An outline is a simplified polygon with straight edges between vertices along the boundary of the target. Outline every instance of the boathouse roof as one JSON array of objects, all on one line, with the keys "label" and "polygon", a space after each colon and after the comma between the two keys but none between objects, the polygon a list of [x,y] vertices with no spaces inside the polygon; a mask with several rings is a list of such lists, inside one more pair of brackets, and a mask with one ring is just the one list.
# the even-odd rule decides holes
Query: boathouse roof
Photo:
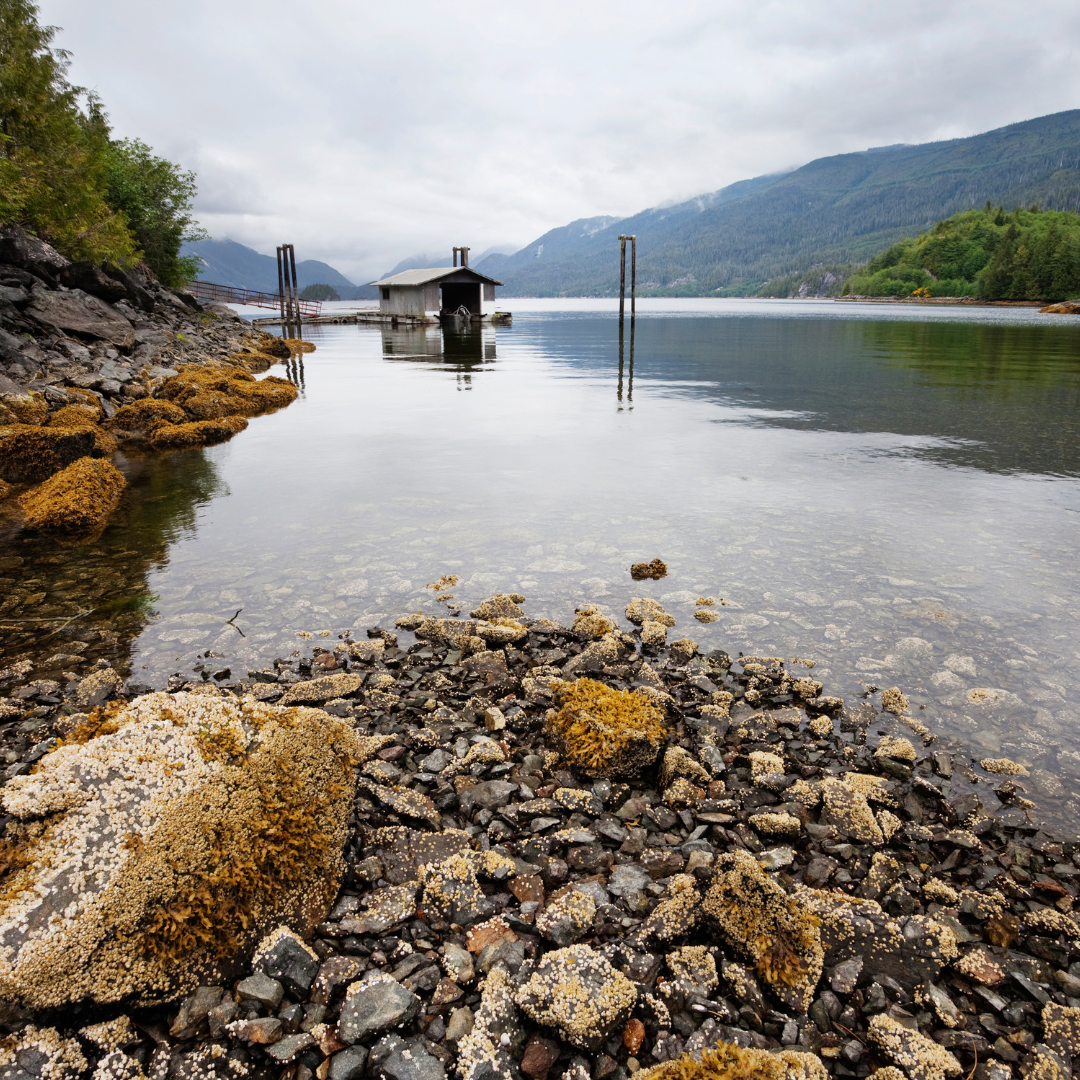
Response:
[{"label": "boathouse roof", "polygon": [[499,286],[503,284],[495,279],[481,273],[469,267],[458,266],[422,269],[410,269],[368,284],[375,286],[418,286],[447,277],[454,275],[468,275],[471,279]]}]

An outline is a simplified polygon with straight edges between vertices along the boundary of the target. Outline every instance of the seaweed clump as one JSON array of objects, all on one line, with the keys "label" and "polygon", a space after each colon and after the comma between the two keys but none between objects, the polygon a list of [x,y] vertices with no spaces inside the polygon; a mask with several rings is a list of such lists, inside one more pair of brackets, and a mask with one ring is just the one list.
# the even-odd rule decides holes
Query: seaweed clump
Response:
[{"label": "seaweed clump", "polygon": [[226,441],[247,427],[249,422],[242,417],[232,416],[218,419],[204,420],[174,425],[164,425],[156,429],[151,436],[149,442],[154,449],[168,450],[210,445]]},{"label": "seaweed clump", "polygon": [[686,1053],[674,1060],[661,1063],[636,1074],[643,1080],[789,1080],[793,1076],[805,1076],[826,1075],[824,1069],[813,1055],[789,1051],[778,1053],[721,1042],[714,1047],[694,1054]]},{"label": "seaweed clump", "polygon": [[12,483],[39,483],[93,451],[95,440],[92,431],[81,429],[77,430],[20,424],[0,427],[0,479]]},{"label": "seaweed clump", "polygon": [[786,1004],[804,1011],[808,1008],[822,971],[824,954],[821,943],[820,920],[797,900],[790,897],[766,875],[754,858],[744,850],[718,856],[716,863],[717,872],[701,906],[705,916],[731,944],[753,963],[758,974]]},{"label": "seaweed clump", "polygon": [[[157,391],[157,398],[174,402],[192,419],[209,419],[226,415],[253,416],[276,410],[289,404],[297,398],[298,390],[287,380],[272,375],[258,381],[249,373],[235,368],[185,365]],[[218,411],[227,407],[227,412]]]},{"label": "seaweed clump", "polygon": [[151,433],[163,425],[177,425],[187,422],[187,416],[181,408],[169,401],[147,398],[142,398],[119,408],[109,422],[109,427],[128,436],[131,432]]},{"label": "seaweed clump", "polygon": [[126,485],[124,475],[110,463],[100,459],[83,457],[22,496],[20,502],[28,526],[39,530],[75,532],[91,530],[105,521],[116,506]]},{"label": "seaweed clump", "polygon": [[549,729],[561,746],[563,756],[568,763],[582,767],[592,775],[633,776],[653,763],[667,734],[662,712],[644,696],[610,688],[595,680],[582,678],[563,687],[560,692],[561,708],[549,723]]},{"label": "seaweed clump", "polygon": [[658,557],[649,562],[644,562],[632,564],[630,572],[633,580],[657,580],[666,576],[668,572],[666,564]]}]

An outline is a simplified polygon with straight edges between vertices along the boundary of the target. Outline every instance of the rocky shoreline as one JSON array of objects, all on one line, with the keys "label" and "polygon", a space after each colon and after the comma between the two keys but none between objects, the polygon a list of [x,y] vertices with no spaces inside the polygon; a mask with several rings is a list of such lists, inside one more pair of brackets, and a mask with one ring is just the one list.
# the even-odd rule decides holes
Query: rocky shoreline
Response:
[{"label": "rocky shoreline", "polygon": [[[1041,830],[1025,793],[1023,766],[1003,759],[974,761],[939,751],[897,687],[845,703],[777,658],[700,654],[692,640],[666,641],[671,619],[656,601],[631,599],[625,628],[586,606],[569,626],[527,614],[524,596],[494,595],[465,620],[407,616],[356,641],[350,635],[222,686],[175,677],[163,694],[128,685],[106,664],[78,682],[28,681],[29,668],[0,671],[5,722],[33,717],[40,741],[4,774],[4,903],[0,910],[4,1076],[380,1078],[649,1078],[878,1076],[877,1080],[1070,1076],[1080,1045],[1080,925],[1072,915],[1080,872],[1080,841]],[[160,913],[189,928],[206,864],[178,869],[175,838],[166,864],[152,863],[163,817],[122,842],[106,816],[147,796],[136,768],[97,815],[91,765],[140,746],[144,761],[167,759],[171,799],[195,798],[210,828],[213,784],[258,768],[280,727],[287,735],[302,812],[276,833],[262,821],[244,844],[259,867],[291,835],[310,861],[281,862],[277,895],[248,903],[252,933],[230,954],[209,951],[230,916],[212,917],[193,946]],[[87,925],[79,911],[110,895],[112,879],[140,859],[169,869],[178,897],[152,896],[129,936],[100,928],[83,965],[119,954],[125,975],[69,992],[41,976],[49,936]],[[80,813],[102,831],[86,857],[111,866],[43,931],[35,928],[35,897],[71,885],[36,847],[73,826]],[[331,888],[297,907],[313,859]],[[148,958],[171,957],[139,985]],[[333,742],[338,764],[317,756]],[[349,779],[327,779],[346,760]]]}]

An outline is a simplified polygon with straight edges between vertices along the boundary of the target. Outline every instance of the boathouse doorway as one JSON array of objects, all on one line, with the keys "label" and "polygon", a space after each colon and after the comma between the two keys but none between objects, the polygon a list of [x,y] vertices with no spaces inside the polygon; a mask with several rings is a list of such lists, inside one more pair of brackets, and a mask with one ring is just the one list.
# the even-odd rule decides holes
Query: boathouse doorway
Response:
[{"label": "boathouse doorway", "polygon": [[457,312],[462,305],[473,315],[479,316],[482,312],[481,299],[482,284],[479,280],[474,282],[444,282],[441,286],[442,301],[441,310],[447,313]]}]

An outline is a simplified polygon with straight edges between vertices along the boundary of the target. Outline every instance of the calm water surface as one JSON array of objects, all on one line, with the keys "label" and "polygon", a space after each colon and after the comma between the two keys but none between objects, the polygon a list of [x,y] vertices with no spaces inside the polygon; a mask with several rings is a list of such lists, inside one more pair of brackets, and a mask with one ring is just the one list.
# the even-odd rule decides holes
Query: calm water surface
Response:
[{"label": "calm water surface", "polygon": [[[982,756],[1009,755],[1033,768],[1028,785],[1061,822],[1080,827],[1080,712],[1075,684],[1080,651],[1077,531],[1080,526],[1080,322],[1019,309],[924,308],[808,302],[654,301],[640,305],[631,358],[628,322],[621,368],[616,307],[605,301],[513,301],[514,325],[464,335],[345,326],[312,329],[318,351],[279,367],[302,387],[301,399],[220,447],[149,459],[120,458],[130,486],[120,513],[98,542],[69,550],[0,522],[0,615],[6,660],[29,655],[43,674],[85,670],[98,655],[109,655],[137,681],[155,686],[200,662],[244,673],[349,628],[385,625],[406,611],[444,612],[425,585],[447,572],[461,576],[454,600],[465,612],[492,591],[522,591],[529,611],[569,622],[583,600],[617,616],[633,595],[655,596],[679,621],[671,636],[693,636],[702,647],[812,659],[827,691],[853,699],[869,684],[904,688],[920,720]],[[671,568],[660,582],[632,583],[628,565],[658,556]],[[703,626],[692,618],[697,596],[716,596],[719,621]],[[14,621],[95,609],[68,627]]]}]

